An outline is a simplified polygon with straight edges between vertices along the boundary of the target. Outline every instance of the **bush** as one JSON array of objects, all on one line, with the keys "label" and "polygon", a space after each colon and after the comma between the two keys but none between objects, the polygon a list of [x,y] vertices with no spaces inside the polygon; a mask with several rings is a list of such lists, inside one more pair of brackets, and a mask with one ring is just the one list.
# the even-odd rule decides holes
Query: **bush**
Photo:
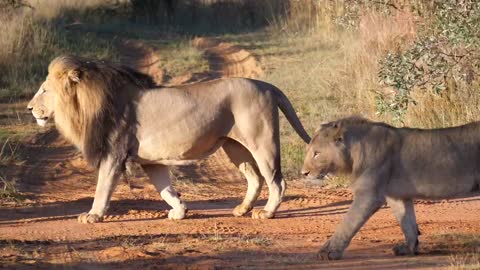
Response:
[{"label": "bush", "polygon": [[479,28],[475,26],[480,24],[480,4],[476,1],[464,1],[460,3],[452,0],[436,2],[433,13],[433,22],[428,21],[423,27],[422,36],[408,49],[399,53],[390,53],[380,62],[379,79],[382,86],[393,88],[393,93],[382,91],[376,96],[376,105],[378,113],[389,113],[396,122],[405,123],[405,116],[410,107],[418,104],[418,100],[412,99],[412,92],[422,92],[430,94],[439,95],[449,87],[450,92],[456,92],[458,86],[472,88],[480,70],[480,35]]}]

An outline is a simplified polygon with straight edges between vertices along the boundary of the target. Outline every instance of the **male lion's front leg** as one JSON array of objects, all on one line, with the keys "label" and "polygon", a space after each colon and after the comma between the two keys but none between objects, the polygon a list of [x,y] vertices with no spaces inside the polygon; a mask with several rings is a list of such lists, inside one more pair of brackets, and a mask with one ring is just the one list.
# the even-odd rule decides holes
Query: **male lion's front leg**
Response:
[{"label": "male lion's front leg", "polygon": [[95,223],[103,221],[103,218],[109,206],[111,196],[114,190],[121,173],[120,169],[122,163],[110,156],[103,160],[100,164],[98,176],[98,180],[93,204],[92,209],[87,213],[83,213],[79,215],[78,220],[81,223]]},{"label": "male lion's front leg", "polygon": [[343,220],[337,228],[335,232],[332,236],[321,248],[318,255],[322,260],[339,260],[343,255],[343,253],[353,237],[368,219],[372,215],[384,204],[384,198],[373,192],[360,192],[355,194],[355,199]]}]

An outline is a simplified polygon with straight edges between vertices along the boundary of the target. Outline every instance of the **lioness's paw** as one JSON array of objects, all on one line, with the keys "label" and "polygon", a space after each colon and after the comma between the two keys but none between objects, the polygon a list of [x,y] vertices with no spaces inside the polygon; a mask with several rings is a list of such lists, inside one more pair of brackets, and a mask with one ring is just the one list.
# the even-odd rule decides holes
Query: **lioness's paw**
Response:
[{"label": "lioness's paw", "polygon": [[322,247],[318,253],[317,255],[319,259],[324,260],[337,260],[341,259],[343,255],[343,251],[332,249],[330,246],[330,241],[327,241]]},{"label": "lioness's paw", "polygon": [[187,209],[182,208],[180,209],[173,209],[169,210],[168,217],[168,219],[173,220],[179,220],[184,219],[186,215]]},{"label": "lioness's paw", "polygon": [[103,217],[100,216],[96,214],[83,213],[78,216],[78,222],[81,223],[85,224],[98,223],[103,221]]},{"label": "lioness's paw", "polygon": [[409,248],[406,244],[399,244],[395,246],[394,247],[393,249],[394,255],[399,256],[410,256],[418,254],[418,252],[417,248],[412,248],[414,249]]},{"label": "lioness's paw", "polygon": [[275,213],[264,210],[254,209],[252,212],[252,218],[255,219],[269,219],[274,217],[274,214]]},{"label": "lioness's paw", "polygon": [[338,251],[320,250],[318,254],[318,258],[322,260],[338,260],[342,258],[343,254],[343,252]]},{"label": "lioness's paw", "polygon": [[244,215],[249,212],[252,208],[251,206],[246,206],[242,204],[241,204],[237,206],[236,206],[233,211],[233,215],[237,217],[239,217]]}]

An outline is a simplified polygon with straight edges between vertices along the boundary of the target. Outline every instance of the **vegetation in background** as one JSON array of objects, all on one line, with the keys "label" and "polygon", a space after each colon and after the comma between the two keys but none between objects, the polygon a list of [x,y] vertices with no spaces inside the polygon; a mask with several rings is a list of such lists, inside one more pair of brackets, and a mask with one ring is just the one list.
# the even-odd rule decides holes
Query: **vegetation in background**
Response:
[{"label": "vegetation in background", "polygon": [[[396,125],[409,125],[419,127],[441,127],[459,124],[478,119],[479,111],[479,39],[480,4],[473,0],[460,1],[446,0],[425,1],[413,0],[399,1],[387,0],[383,1],[275,0],[261,1],[239,0],[199,0],[177,1],[131,0],[110,1],[94,0],[67,0],[45,1],[0,0],[0,16],[0,30],[4,38],[0,39],[0,98],[19,98],[34,92],[45,75],[48,63],[57,55],[67,53],[83,56],[116,60],[119,56],[117,43],[127,40],[140,40],[158,49],[161,60],[159,64],[168,78],[191,72],[201,72],[207,68],[207,63],[200,52],[192,46],[191,41],[194,36],[214,36],[239,45],[258,56],[265,71],[263,79],[277,85],[290,98],[307,130],[312,133],[321,122],[353,114],[357,114]],[[297,177],[303,159],[304,145],[282,117],[281,123],[282,159],[284,174],[290,178]]]},{"label": "vegetation in background", "polygon": [[[470,102],[478,103],[478,76],[480,69],[480,30],[477,26],[480,22],[480,3],[476,1],[460,1],[447,0],[434,2],[431,21],[423,24],[421,34],[416,42],[409,48],[403,51],[395,53],[390,53],[382,60],[379,75],[381,84],[394,88],[394,95],[377,95],[377,108],[379,112],[392,114],[394,120],[403,123],[410,123],[430,127],[443,126],[457,124],[475,119],[474,115],[470,114],[466,111],[449,110],[448,107],[463,106],[468,106]],[[430,99],[432,95],[441,96],[445,99],[456,98],[455,102],[447,106],[440,107]],[[427,106],[435,110],[430,112],[416,108],[416,106],[421,108]],[[410,115],[406,114],[410,107],[413,111]],[[418,92],[415,99],[413,92]]]}]

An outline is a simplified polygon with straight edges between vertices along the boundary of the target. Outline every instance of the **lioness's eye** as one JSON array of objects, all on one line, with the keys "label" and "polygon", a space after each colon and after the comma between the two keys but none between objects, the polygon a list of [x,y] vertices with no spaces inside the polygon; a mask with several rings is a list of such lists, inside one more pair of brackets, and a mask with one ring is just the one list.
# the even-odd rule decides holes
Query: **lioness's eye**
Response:
[{"label": "lioness's eye", "polygon": [[42,89],[42,94],[45,94],[46,93],[46,89]]},{"label": "lioness's eye", "polygon": [[317,159],[319,152],[314,151],[313,155],[315,159],[316,157]]}]

